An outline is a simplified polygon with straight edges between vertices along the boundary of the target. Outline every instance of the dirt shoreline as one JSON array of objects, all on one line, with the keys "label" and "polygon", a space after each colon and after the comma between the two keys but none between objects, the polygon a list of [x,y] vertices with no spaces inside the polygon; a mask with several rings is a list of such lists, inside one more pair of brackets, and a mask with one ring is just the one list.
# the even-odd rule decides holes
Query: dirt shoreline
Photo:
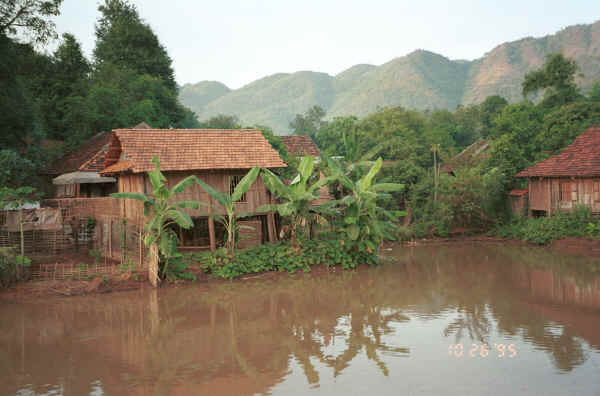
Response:
[{"label": "dirt shoreline", "polygon": [[[12,302],[27,301],[51,298],[61,298],[86,295],[96,295],[108,293],[136,290],[150,286],[145,273],[127,273],[105,277],[100,276],[88,281],[84,280],[52,280],[24,282],[0,291],[0,302]],[[583,238],[564,238],[547,245],[540,246],[518,240],[512,240],[481,235],[477,236],[470,236],[424,239],[407,242],[385,244],[384,248],[387,249],[400,246],[405,247],[411,247],[439,245],[441,246],[460,243],[475,243],[526,246],[534,246],[549,249],[558,253],[569,255],[582,255],[600,258],[600,241]],[[161,288],[170,287],[177,287],[193,283],[216,282],[230,282],[226,279],[212,278],[207,274],[198,273],[196,281],[163,282]],[[275,279],[289,274],[283,272],[270,271],[265,273],[244,275],[232,281],[243,281],[263,279]],[[316,266],[311,268],[311,273],[316,274],[341,271],[341,268],[333,267]]]},{"label": "dirt shoreline", "polygon": [[[399,245],[406,246],[441,245],[445,245],[457,243],[478,243],[495,244],[536,247],[543,248],[569,255],[584,255],[588,257],[596,257],[600,258],[600,240],[584,238],[569,237],[556,240],[549,244],[545,245],[538,245],[531,243],[513,239],[506,239],[481,235],[476,236],[470,236],[443,238],[424,239],[400,243]],[[398,245],[396,242],[389,246]]]}]

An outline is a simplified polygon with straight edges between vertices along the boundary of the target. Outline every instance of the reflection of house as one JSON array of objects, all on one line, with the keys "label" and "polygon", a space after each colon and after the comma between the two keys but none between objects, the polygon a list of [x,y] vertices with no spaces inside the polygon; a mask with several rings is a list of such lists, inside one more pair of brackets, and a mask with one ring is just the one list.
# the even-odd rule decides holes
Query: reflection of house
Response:
[{"label": "reflection of house", "polygon": [[558,210],[571,210],[575,205],[580,204],[588,206],[594,212],[600,212],[600,126],[595,126],[587,129],[559,154],[537,163],[517,174],[516,177],[527,178],[529,182],[529,214],[551,215]]},{"label": "reflection of house", "polygon": [[[145,130],[123,129],[114,131],[104,160],[105,169],[99,173],[103,176],[118,177],[118,191],[150,194],[153,189],[146,172],[155,169],[152,159],[156,156],[170,188],[189,175],[195,175],[220,192],[227,193],[232,191],[248,170],[254,167],[269,168],[281,168],[287,166],[259,130],[234,130],[194,129],[171,130],[151,129]],[[251,213],[255,216],[247,220],[254,230],[247,237],[259,243],[266,237],[272,242],[275,238],[273,213],[257,212],[259,206],[271,203],[271,196],[259,177],[236,206],[237,213]],[[180,230],[180,237],[184,246],[215,248],[217,230],[212,218],[208,218],[208,208],[202,207],[196,210],[190,208],[185,210],[195,219],[195,228],[189,232]],[[124,200],[121,204],[121,217],[137,223],[143,222],[143,208],[140,202],[132,200]],[[199,185],[194,185],[176,196],[178,201],[193,200],[217,205]],[[216,206],[218,212],[224,213]]]}]

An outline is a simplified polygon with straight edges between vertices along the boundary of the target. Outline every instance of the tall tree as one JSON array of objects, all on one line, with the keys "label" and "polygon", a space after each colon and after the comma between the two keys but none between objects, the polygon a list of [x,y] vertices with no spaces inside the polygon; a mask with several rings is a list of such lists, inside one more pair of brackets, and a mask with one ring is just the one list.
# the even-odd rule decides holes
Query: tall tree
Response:
[{"label": "tall tree", "polygon": [[307,110],[304,114],[297,114],[294,119],[289,123],[290,127],[296,135],[307,135],[312,137],[316,135],[318,129],[322,127],[326,123],[323,119],[327,113],[319,106],[315,105]]},{"label": "tall tree", "polygon": [[500,113],[505,106],[508,105],[508,101],[504,98],[498,95],[493,95],[487,97],[480,105],[481,121],[483,125],[482,136],[487,137],[491,131],[493,118]]},{"label": "tall tree", "polygon": [[527,73],[522,84],[522,91],[524,98],[532,93],[536,93],[541,90],[544,90],[544,97],[541,104],[546,107],[550,107],[562,105],[572,102],[581,97],[581,95],[575,83],[575,76],[578,69],[578,65],[574,60],[564,57],[561,53],[548,55],[545,64],[539,69]]},{"label": "tall tree", "polygon": [[149,25],[143,22],[134,6],[126,0],[106,0],[99,7],[101,16],[96,26],[97,41],[94,56],[92,82],[88,98],[90,114],[94,131],[107,130],[133,125],[145,121],[158,128],[176,128],[196,126],[194,114],[178,102],[178,88],[176,84],[170,58]]},{"label": "tall tree", "polygon": [[55,29],[55,25],[51,18],[58,15],[60,6],[64,0],[3,0],[0,4],[0,35],[14,35],[20,32],[25,36],[29,36],[32,41],[39,43],[45,43],[50,39],[56,37]]},{"label": "tall tree", "polygon": [[126,0],[105,0],[104,4],[100,5],[98,9],[102,15],[96,26],[96,34],[97,40],[94,55],[96,67],[101,68],[104,63],[110,63],[122,68],[130,69],[139,74],[145,74],[162,79],[168,88],[176,92],[177,88],[172,67],[172,61],[166,50],[161,44],[149,25],[141,19],[135,6],[131,4]]},{"label": "tall tree", "polygon": [[21,64],[20,59],[21,55],[22,45],[15,43],[7,37],[0,34],[0,132],[0,147],[17,149],[20,148],[22,141],[33,127],[34,111],[34,103],[28,90],[26,82],[21,75]]},{"label": "tall tree", "polygon": [[234,115],[219,114],[219,115],[214,116],[207,120],[201,121],[199,126],[200,128],[215,129],[237,129],[241,128],[241,126],[238,117]]},{"label": "tall tree", "polygon": [[81,46],[72,34],[63,34],[61,43],[51,58],[52,65],[48,74],[38,90],[37,95],[41,102],[40,106],[47,130],[46,134],[50,138],[62,140],[74,139],[80,135],[87,136],[92,133],[86,99],[89,88],[91,65],[83,54]]}]

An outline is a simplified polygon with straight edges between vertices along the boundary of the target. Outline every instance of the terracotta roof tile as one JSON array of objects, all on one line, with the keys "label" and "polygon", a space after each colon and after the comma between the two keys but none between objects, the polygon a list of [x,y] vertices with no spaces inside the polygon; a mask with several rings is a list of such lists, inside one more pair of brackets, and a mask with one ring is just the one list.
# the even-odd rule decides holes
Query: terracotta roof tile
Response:
[{"label": "terracotta roof tile", "polygon": [[267,168],[275,168],[287,166],[268,142],[259,130],[226,130],[204,129],[150,129],[144,130],[123,129],[113,131],[116,138],[111,141],[110,153],[111,160],[107,159],[105,166],[110,167],[114,162],[116,153],[121,160],[131,161],[131,170],[135,173],[148,171],[154,169],[152,158],[156,155],[163,171],[203,170],[216,169],[247,169],[256,166]]},{"label": "terracotta roof tile", "polygon": [[514,189],[510,191],[509,195],[512,196],[522,196],[528,194],[529,191],[526,189]]},{"label": "terracotta roof tile", "polygon": [[123,172],[131,169],[133,165],[130,161],[121,161],[116,163],[105,168],[104,170],[100,171],[100,174],[113,174]]},{"label": "terracotta roof tile", "polygon": [[552,177],[583,177],[600,176],[600,126],[592,126],[576,138],[572,144],[568,146],[559,154],[537,163],[517,174],[516,177],[533,177],[537,176]]},{"label": "terracotta roof tile", "polygon": [[281,136],[284,143],[288,152],[294,155],[299,156],[308,155],[315,156],[319,156],[320,152],[317,146],[309,136],[297,135],[290,135],[288,136]]},{"label": "terracotta roof tile", "polygon": [[[99,156],[94,163],[91,163],[92,159],[100,154],[103,149],[107,148],[111,135],[109,132],[105,132],[95,135],[83,144],[74,151],[54,162],[43,172],[50,175],[57,175],[76,171],[80,170],[85,171],[98,171],[104,167],[101,162],[102,155]],[[89,168],[85,165],[89,163]]]}]

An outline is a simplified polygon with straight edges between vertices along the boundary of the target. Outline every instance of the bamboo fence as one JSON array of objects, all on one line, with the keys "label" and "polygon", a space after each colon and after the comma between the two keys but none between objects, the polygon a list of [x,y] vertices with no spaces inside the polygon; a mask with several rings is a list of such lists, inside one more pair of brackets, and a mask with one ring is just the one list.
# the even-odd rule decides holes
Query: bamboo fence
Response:
[{"label": "bamboo fence", "polygon": [[[143,230],[141,224],[121,219],[119,202],[112,198],[85,198],[81,199],[55,199],[42,201],[42,207],[58,208],[61,212],[62,226],[56,230],[24,230],[25,255],[33,259],[31,274],[34,279],[83,279],[95,274],[114,274],[124,270],[135,271],[143,269],[145,265],[147,250],[143,245],[141,235]],[[9,231],[3,226],[6,221],[6,211],[0,211],[0,247],[13,247],[19,250],[21,240],[20,232]],[[85,262],[75,263],[74,258]]]}]

